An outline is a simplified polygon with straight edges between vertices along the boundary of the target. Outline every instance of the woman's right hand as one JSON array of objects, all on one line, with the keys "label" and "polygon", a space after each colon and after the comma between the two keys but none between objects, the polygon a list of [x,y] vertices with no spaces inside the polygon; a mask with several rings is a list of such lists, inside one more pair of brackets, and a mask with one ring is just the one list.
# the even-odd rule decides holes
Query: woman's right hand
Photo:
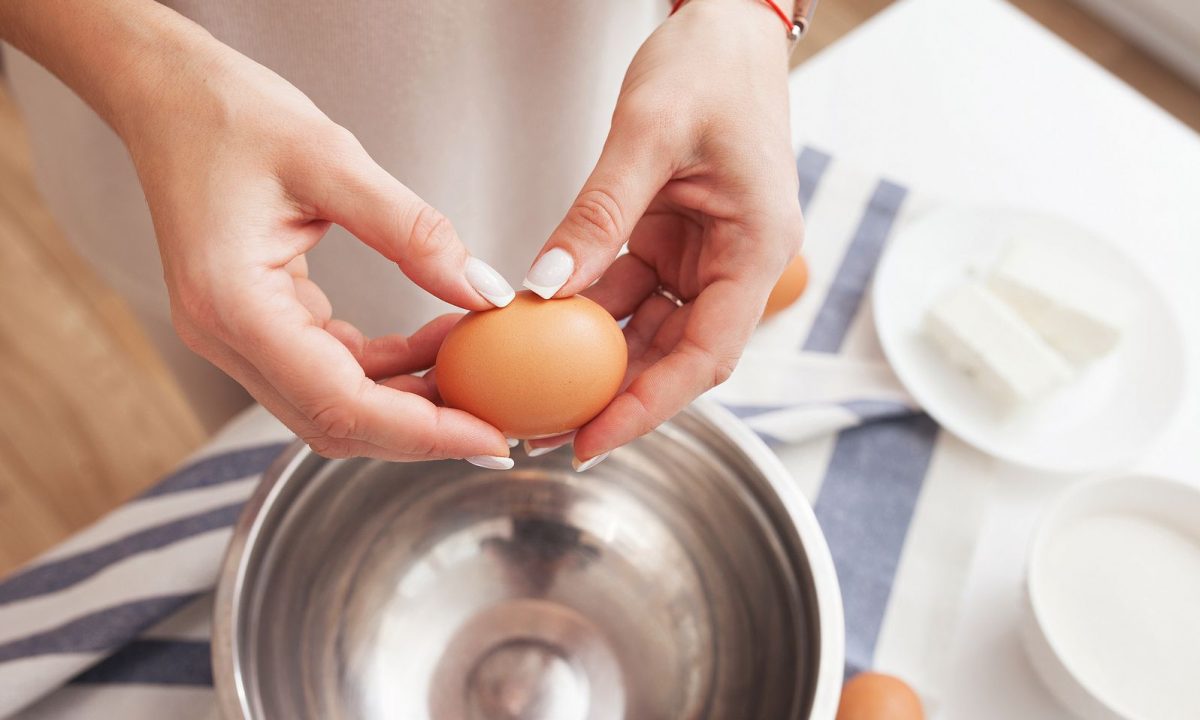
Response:
[{"label": "woman's right hand", "polygon": [[[432,381],[412,374],[429,367],[455,316],[439,317],[413,335],[369,339],[348,323],[333,319],[329,299],[308,276],[305,255],[335,222],[394,263],[414,282],[440,299],[469,310],[507,303],[513,291],[493,269],[469,255],[447,220],[374,162],[352,134],[330,120],[301,92],[274,73],[222,44],[196,25],[148,0],[116,0],[80,8],[60,0],[45,0],[46,15],[13,13],[8,19],[22,30],[17,43],[83,94],[122,136],[134,160],[153,218],[176,327],[185,344],[229,374],[316,451],[330,457],[368,456],[392,460],[464,458],[489,467],[511,467],[507,442],[498,430],[470,414],[438,406]],[[74,57],[71,38],[90,59]]]},{"label": "woman's right hand", "polygon": [[138,171],[155,224],[176,329],[189,347],[224,370],[319,453],[328,456],[369,456],[398,461],[466,456],[483,465],[508,466],[508,445],[500,431],[467,413],[437,406],[433,382],[410,374],[429,368],[456,315],[438,318],[410,337],[392,336],[369,340],[347,322],[332,319],[330,301],[308,276],[305,255],[335,222],[394,263],[419,286],[447,302],[468,309],[484,309],[511,299],[512,291],[498,274],[478,260],[471,259],[448,221],[374,162],[352,134],[321,113],[304,94],[272,72],[225,47],[171,92],[174,101],[124,128],[124,135]]}]

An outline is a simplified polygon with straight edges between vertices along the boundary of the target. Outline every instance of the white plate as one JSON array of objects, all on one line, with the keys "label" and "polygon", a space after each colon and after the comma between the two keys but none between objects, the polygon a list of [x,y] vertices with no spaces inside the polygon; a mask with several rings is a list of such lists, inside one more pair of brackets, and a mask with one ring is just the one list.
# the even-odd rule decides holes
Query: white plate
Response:
[{"label": "white plate", "polygon": [[[1159,290],[1136,264],[1091,232],[1056,217],[1024,211],[993,209],[949,209],[933,212],[900,231],[890,243],[878,269],[873,288],[873,311],[882,347],[898,377],[912,395],[945,428],[985,453],[1030,467],[1056,472],[1077,473],[1113,468],[1140,455],[1167,427],[1182,401],[1185,381],[1184,347],[1178,322]],[[1129,324],[1118,348],[1086,369],[1068,385],[1034,404],[1005,413],[961,371],[947,362],[922,332],[923,318],[932,301],[949,288],[992,267],[1010,237],[1058,245],[1108,276],[1118,279],[1133,299]]]}]

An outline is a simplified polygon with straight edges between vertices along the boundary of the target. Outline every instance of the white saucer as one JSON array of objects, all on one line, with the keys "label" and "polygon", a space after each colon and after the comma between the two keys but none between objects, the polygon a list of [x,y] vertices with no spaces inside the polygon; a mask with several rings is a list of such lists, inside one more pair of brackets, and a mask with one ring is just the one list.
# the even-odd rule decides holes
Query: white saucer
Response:
[{"label": "white saucer", "polygon": [[[910,393],[944,428],[986,453],[1030,467],[1054,472],[1079,473],[1116,467],[1140,455],[1165,430],[1182,402],[1185,384],[1184,345],[1176,316],[1156,286],[1135,263],[1091,232],[1056,217],[1019,210],[948,209],[932,212],[893,237],[879,266],[873,286],[873,311],[882,347],[895,372]],[[926,310],[941,293],[970,276],[985,274],[1013,236],[1058,245],[1111,277],[1119,278],[1132,300],[1130,322],[1119,346],[1051,396],[1014,412],[1003,413],[965,374],[946,361],[921,331]]]}]

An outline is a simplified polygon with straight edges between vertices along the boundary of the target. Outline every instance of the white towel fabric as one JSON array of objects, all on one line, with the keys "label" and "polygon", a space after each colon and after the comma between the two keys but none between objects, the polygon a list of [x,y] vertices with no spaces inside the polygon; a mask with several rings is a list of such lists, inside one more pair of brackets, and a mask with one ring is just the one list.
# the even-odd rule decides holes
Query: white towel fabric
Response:
[{"label": "white towel fabric", "polygon": [[[932,715],[941,696],[959,603],[989,485],[991,461],[943,432],[917,408],[892,375],[878,347],[865,295],[882,248],[895,229],[922,211],[922,203],[900,186],[842,166],[816,149],[804,148],[797,158],[809,231],[805,252],[810,265],[810,288],[799,302],[763,323],[732,379],[711,395],[746,421],[779,454],[814,507],[835,558],[846,609],[847,672],[871,668],[901,676],[919,689]],[[0,584],[0,718],[217,718],[209,658],[209,612],[218,566],[236,514],[261,473],[290,437],[285,428],[259,407],[237,418],[183,469]]]}]

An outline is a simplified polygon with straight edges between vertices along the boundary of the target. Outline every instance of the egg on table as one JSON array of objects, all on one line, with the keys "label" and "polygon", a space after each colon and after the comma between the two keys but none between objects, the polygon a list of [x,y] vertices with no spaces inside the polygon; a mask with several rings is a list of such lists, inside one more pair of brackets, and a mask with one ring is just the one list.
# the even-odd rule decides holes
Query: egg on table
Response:
[{"label": "egg on table", "polygon": [[595,302],[581,296],[547,300],[523,291],[505,308],[469,313],[447,335],[437,355],[435,381],[446,406],[466,411],[495,426],[509,438],[528,439],[558,434],[577,429],[601,412],[619,391],[627,367],[627,346],[621,329],[611,315]]},{"label": "egg on table", "polygon": [[924,714],[921,702],[914,690],[899,678],[881,673],[863,672],[855,676],[844,685],[835,720],[923,720]]},{"label": "egg on table", "polygon": [[763,313],[763,319],[782,310],[795,302],[803,293],[807,286],[809,273],[807,263],[803,255],[797,255],[787,266],[771,291]]}]

